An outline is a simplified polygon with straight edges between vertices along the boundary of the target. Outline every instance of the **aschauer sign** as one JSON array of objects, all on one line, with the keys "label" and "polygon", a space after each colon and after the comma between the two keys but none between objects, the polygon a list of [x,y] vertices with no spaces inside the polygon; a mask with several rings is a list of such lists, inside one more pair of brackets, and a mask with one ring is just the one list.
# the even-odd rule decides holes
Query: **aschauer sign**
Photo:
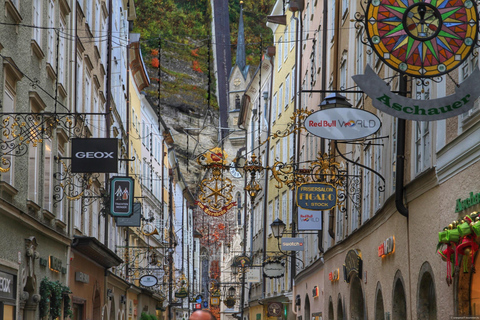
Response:
[{"label": "aschauer sign", "polygon": [[474,105],[475,100],[480,96],[480,90],[477,88],[480,81],[480,72],[477,67],[470,76],[456,88],[456,93],[442,98],[427,100],[419,100],[397,95],[391,92],[389,86],[372,70],[370,66],[367,66],[364,75],[356,75],[352,77],[357,84],[372,100],[374,107],[386,113],[399,118],[418,121],[426,121],[441,120],[460,115],[471,109]]}]

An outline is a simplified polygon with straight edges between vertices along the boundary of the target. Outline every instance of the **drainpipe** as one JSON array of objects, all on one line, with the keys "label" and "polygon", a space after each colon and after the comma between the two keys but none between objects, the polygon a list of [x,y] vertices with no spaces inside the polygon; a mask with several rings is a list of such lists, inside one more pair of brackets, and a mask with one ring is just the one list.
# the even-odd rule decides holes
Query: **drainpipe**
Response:
[{"label": "drainpipe", "polygon": [[[405,152],[405,134],[406,120],[398,118],[397,123],[397,158],[396,173],[395,196],[395,201],[396,207],[399,213],[407,218],[409,213],[403,202],[404,194],[404,184],[403,186],[404,178]],[[400,77],[400,81],[399,86],[401,96],[406,96],[407,88],[407,82],[406,77],[403,73]]]}]

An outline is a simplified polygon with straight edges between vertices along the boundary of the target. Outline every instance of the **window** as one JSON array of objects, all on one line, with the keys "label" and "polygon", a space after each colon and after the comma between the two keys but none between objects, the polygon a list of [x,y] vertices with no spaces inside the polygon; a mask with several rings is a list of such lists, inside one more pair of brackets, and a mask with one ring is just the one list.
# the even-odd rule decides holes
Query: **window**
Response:
[{"label": "window", "polygon": [[288,203],[287,202],[287,191],[284,191],[282,194],[282,202],[281,200],[282,208],[282,214],[279,218],[283,220],[286,220],[287,216]]},{"label": "window", "polygon": [[290,40],[291,38],[290,45],[290,52],[293,48],[296,40],[296,20],[294,19],[294,15],[292,15],[290,21]]},{"label": "window", "polygon": [[95,45],[99,51],[100,47],[99,43],[100,45],[101,38],[100,40],[102,28],[101,23],[101,15],[100,4],[98,0],[96,0],[95,3],[95,29],[93,33],[95,37]]},{"label": "window", "polygon": [[330,26],[331,34],[331,41],[333,41],[335,34],[335,10],[336,2],[335,0],[331,0],[331,3],[329,15]]},{"label": "window", "polygon": [[86,3],[85,12],[86,24],[88,25],[88,29],[89,28],[91,32],[92,30],[93,25],[92,22],[92,2],[91,0],[87,0]]},{"label": "window", "polygon": [[285,30],[284,36],[283,51],[283,60],[286,61],[288,56],[288,25]]},{"label": "window", "polygon": [[429,122],[425,121],[420,122],[414,122],[415,138],[415,173],[418,174],[422,172],[429,167],[431,154],[430,153],[431,139]]},{"label": "window", "polygon": [[[40,137],[40,133],[37,126],[32,119],[29,124],[30,130],[29,135],[28,152],[29,156],[28,165],[28,172],[29,176],[28,183],[28,199],[38,204],[39,202],[38,196],[39,194],[40,162],[41,157],[40,153],[41,149],[41,144],[38,144]],[[36,113],[40,112],[44,109],[40,106],[32,98],[31,102],[31,112]],[[63,167],[60,167],[58,172],[63,172]]]},{"label": "window", "polygon": [[279,218],[280,210],[280,200],[278,195],[276,198],[275,196],[275,203],[274,214],[273,216],[274,220],[278,218]]},{"label": "window", "polygon": [[289,93],[290,87],[290,75],[287,75],[285,83],[285,95],[284,104],[285,110],[287,109],[290,101]]},{"label": "window", "polygon": [[280,141],[277,141],[275,145],[275,159],[276,161],[280,161]]},{"label": "window", "polygon": [[47,21],[48,32],[47,37],[47,61],[55,70],[55,30],[53,29],[55,26],[55,6],[53,0],[48,0]]},{"label": "window", "polygon": [[283,58],[282,49],[283,46],[282,41],[282,37],[280,37],[277,44],[278,50],[278,70],[280,70],[282,66],[282,62]]},{"label": "window", "polygon": [[[65,84],[65,78],[66,60],[65,58],[66,54],[66,50],[65,41],[66,41],[65,37],[59,37],[59,71],[58,80],[60,84]],[[60,18],[60,32],[65,32],[65,27],[64,23],[63,23]]]},{"label": "window", "polygon": [[32,28],[33,30],[33,38],[37,43],[41,48],[42,43],[41,42],[42,34],[41,36],[42,26],[42,12],[43,14],[42,5],[43,0],[34,0],[33,3],[33,17],[32,19],[33,25],[37,27],[38,28]]},{"label": "window", "polygon": [[295,135],[291,134],[289,136],[289,159],[291,159],[293,157],[294,151],[293,152],[294,148],[294,136]]},{"label": "window", "polygon": [[[463,130],[470,125],[476,123],[480,114],[480,104],[478,98],[475,102],[474,107],[463,114],[459,116],[459,130]],[[478,68],[478,57],[476,54],[472,54],[469,59],[464,62],[460,70],[460,80],[461,82],[465,81],[468,77],[474,70]],[[474,53],[478,53],[477,48]]]},{"label": "window", "polygon": [[53,160],[52,147],[52,143],[51,139],[45,139],[44,142],[44,160],[43,165],[44,163],[43,187],[43,197],[44,199],[43,204],[43,208],[51,212],[52,210],[52,168]]},{"label": "window", "polygon": [[346,16],[345,15],[348,9],[349,4],[349,0],[342,0],[342,16]]},{"label": "window", "polygon": [[272,109],[272,123],[275,122],[277,114],[277,93],[275,93],[273,98],[272,107],[273,111]]},{"label": "window", "polygon": [[[363,186],[362,190],[363,194],[362,201],[362,225],[368,219],[370,218],[371,200],[370,194],[371,184],[371,174],[370,170],[363,169]],[[364,154],[364,166],[371,168],[371,148],[372,147],[368,146]]]},{"label": "window", "polygon": [[[356,42],[356,74],[364,74],[363,58],[364,60],[363,51],[364,46],[363,48],[362,38],[363,34],[362,29],[361,31],[357,33]],[[355,100],[356,103],[358,103],[362,97],[362,93],[358,92],[360,93],[356,93]]]},{"label": "window", "polygon": [[283,106],[283,83],[282,83],[279,88],[278,103],[278,107],[277,109],[278,113],[278,117],[279,119],[282,113]]},{"label": "window", "polygon": [[291,97],[292,101],[294,99],[296,94],[295,89],[296,73],[296,69],[294,66],[292,69],[292,74],[291,72],[292,77],[291,82]]},{"label": "window", "polygon": [[270,201],[268,207],[268,220],[266,225],[268,230],[268,235],[271,235],[272,233],[270,226],[273,221],[272,219],[273,217],[273,203],[274,202]]},{"label": "window", "polygon": [[[360,208],[361,199],[360,194],[359,192],[355,192],[353,195],[352,204],[351,216],[349,218],[351,222],[351,232],[358,228],[358,224]],[[361,171],[359,166],[355,165],[353,167],[353,175],[356,179],[358,177],[359,181],[361,181]],[[354,160],[356,157],[354,152],[354,154]]]},{"label": "window", "polygon": [[77,97],[76,102],[76,109],[79,110],[83,110],[83,83],[82,78],[83,80],[83,66],[80,56],[77,62],[77,67],[76,84],[76,88],[77,92],[76,93]]},{"label": "window", "polygon": [[[383,182],[378,175],[375,175],[374,194],[375,195],[374,200],[374,207],[375,211],[379,210],[383,202],[383,196],[384,192],[380,192],[379,188],[383,186]],[[375,150],[375,171],[381,174],[383,174],[382,169],[382,154],[381,147],[376,145]]]},{"label": "window", "polygon": [[[7,78],[5,82],[5,88],[3,96],[3,112],[10,113],[15,111],[16,100],[15,83],[13,82],[9,82],[8,74],[6,74]],[[10,164],[10,170],[6,172],[1,172],[1,180],[13,185],[14,181],[14,157],[9,155],[5,155],[1,158]],[[2,135],[2,139],[8,140],[9,138]],[[4,120],[6,119],[1,119]]]},{"label": "window", "polygon": [[282,147],[281,161],[285,163],[287,163],[289,161],[288,154],[288,139],[289,138],[285,137],[282,139],[282,143],[283,149]]},{"label": "window", "polygon": [[343,61],[341,62],[340,71],[340,88],[341,90],[345,90],[346,88],[346,76],[347,72],[346,67],[346,54],[344,54],[344,59],[342,59]]},{"label": "window", "polygon": [[86,71],[85,78],[85,99],[84,112],[89,113],[91,112],[91,89],[91,79],[88,73]]}]

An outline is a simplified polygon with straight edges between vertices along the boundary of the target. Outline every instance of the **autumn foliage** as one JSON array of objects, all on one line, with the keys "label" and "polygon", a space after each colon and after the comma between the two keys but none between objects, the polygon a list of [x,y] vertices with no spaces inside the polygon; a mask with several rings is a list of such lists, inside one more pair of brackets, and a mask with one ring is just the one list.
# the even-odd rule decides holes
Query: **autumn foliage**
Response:
[{"label": "autumn foliage", "polygon": [[203,71],[201,69],[199,62],[196,60],[195,59],[192,63],[192,69],[197,72],[203,73]]},{"label": "autumn foliage", "polygon": [[159,67],[159,62],[158,57],[157,59],[156,57],[152,59],[151,62],[152,67],[157,68]]}]

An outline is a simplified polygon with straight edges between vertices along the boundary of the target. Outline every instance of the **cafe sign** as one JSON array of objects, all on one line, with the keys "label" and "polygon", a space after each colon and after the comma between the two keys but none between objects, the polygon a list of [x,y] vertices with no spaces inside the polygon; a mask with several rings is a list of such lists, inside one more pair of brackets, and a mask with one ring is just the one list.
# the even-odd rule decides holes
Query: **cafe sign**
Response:
[{"label": "cafe sign", "polygon": [[314,135],[323,138],[334,140],[355,140],[369,136],[377,132],[381,126],[381,121],[376,115],[365,110],[353,108],[331,108],[315,112],[309,115],[304,122],[305,129]]},{"label": "cafe sign", "polygon": [[299,186],[297,189],[296,197],[297,205],[301,208],[308,210],[330,210],[336,206],[337,196],[337,191],[336,187],[330,184],[326,183],[319,183],[316,182],[312,183],[305,183]]},{"label": "cafe sign", "polygon": [[345,259],[345,264],[343,265],[344,279],[345,282],[349,283],[352,275],[356,273],[361,280],[363,269],[362,270],[363,265],[363,261],[360,252],[354,249],[347,251],[347,253]]}]

